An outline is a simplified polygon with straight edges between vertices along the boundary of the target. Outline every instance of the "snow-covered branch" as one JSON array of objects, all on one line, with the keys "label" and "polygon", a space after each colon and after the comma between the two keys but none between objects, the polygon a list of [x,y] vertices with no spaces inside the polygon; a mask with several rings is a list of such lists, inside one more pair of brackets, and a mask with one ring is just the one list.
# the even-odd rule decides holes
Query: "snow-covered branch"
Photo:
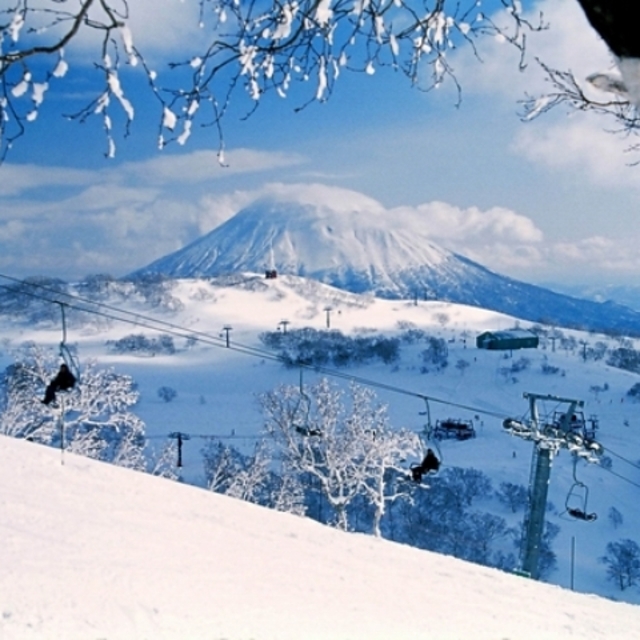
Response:
[{"label": "snow-covered branch", "polygon": [[[102,86],[91,101],[70,117],[83,121],[98,115],[107,136],[107,157],[116,153],[114,128],[116,120],[123,121],[125,135],[134,119],[136,111],[130,83],[145,81],[158,104],[158,144],[160,148],[173,141],[185,145],[197,125],[216,127],[223,148],[221,122],[235,94],[245,93],[241,108],[250,113],[267,93],[294,97],[297,109],[329,98],[341,73],[345,70],[373,75],[380,67],[390,67],[404,74],[414,86],[428,90],[450,80],[460,89],[449,61],[450,52],[461,46],[474,46],[478,36],[498,36],[525,53],[526,32],[543,27],[524,20],[519,0],[500,0],[509,17],[510,28],[499,27],[483,10],[483,0],[290,0],[259,3],[234,0],[185,0],[198,5],[198,23],[194,25],[194,43],[185,42],[184,50],[198,47],[184,59],[166,62],[154,70],[136,45],[127,0],[43,0],[38,3],[15,0],[12,6],[0,10],[0,159],[44,106],[45,95],[63,81],[70,66],[64,54],[82,38],[82,63],[76,55],[74,64],[91,66]],[[137,66],[135,74],[123,72]],[[298,92],[296,85],[308,87]]]}]

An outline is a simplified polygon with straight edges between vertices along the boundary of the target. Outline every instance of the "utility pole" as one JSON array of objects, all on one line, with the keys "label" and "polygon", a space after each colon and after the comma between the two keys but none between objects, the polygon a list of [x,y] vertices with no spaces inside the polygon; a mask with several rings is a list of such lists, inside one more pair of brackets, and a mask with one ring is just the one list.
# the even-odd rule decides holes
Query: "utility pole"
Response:
[{"label": "utility pole", "polygon": [[282,330],[283,334],[286,334],[287,332],[287,327],[290,322],[287,320],[283,320],[279,322],[279,326],[282,326]]},{"label": "utility pole", "polygon": [[581,340],[580,343],[582,346],[583,347],[582,352],[583,362],[586,362],[587,358],[586,350],[588,343],[587,341]]},{"label": "utility pole", "polygon": [[61,458],[61,464],[64,465],[65,438],[65,432],[64,413],[65,415],[64,399],[63,397],[59,397],[60,412],[59,419],[60,444]]},{"label": "utility pole", "polygon": [[227,325],[223,327],[223,331],[225,332],[226,345],[227,349],[230,345],[230,340],[229,335],[232,328],[232,327]]},{"label": "utility pole", "polygon": [[183,468],[182,453],[182,449],[183,441],[190,439],[190,435],[185,433],[179,432],[173,432],[169,434],[169,437],[177,440],[177,455],[178,453],[177,462],[177,468]]},{"label": "utility pole", "polygon": [[332,307],[330,306],[328,306],[324,308],[324,310],[326,313],[326,326],[328,330],[330,327],[330,312],[332,311]]}]

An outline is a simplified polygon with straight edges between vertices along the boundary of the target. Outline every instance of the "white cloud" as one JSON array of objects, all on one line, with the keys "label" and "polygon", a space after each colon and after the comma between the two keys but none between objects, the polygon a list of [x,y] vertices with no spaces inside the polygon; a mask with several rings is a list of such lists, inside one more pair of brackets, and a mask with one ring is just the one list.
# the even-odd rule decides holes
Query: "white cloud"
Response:
[{"label": "white cloud", "polygon": [[27,274],[50,273],[69,278],[100,272],[122,275],[184,246],[214,228],[251,203],[265,198],[275,201],[318,205],[334,211],[349,213],[358,212],[378,218],[389,217],[400,226],[405,219],[436,244],[467,257],[495,271],[528,281],[540,281],[559,273],[576,275],[578,280],[592,273],[630,274],[638,271],[640,263],[636,248],[640,242],[640,234],[620,239],[597,236],[560,241],[548,240],[530,218],[507,208],[495,207],[484,210],[477,207],[462,208],[438,201],[388,209],[376,200],[354,190],[314,183],[268,183],[258,188],[214,193],[210,188],[197,198],[181,198],[173,194],[173,181],[164,190],[159,186],[134,188],[115,182],[111,173],[111,181],[93,185],[68,198],[49,202],[25,201],[14,205],[0,199],[7,221],[0,220],[0,238],[3,269]]},{"label": "white cloud", "polygon": [[147,161],[126,163],[99,170],[85,171],[34,165],[3,164],[0,168],[0,250],[6,255],[3,264],[33,273],[57,273],[67,278],[72,273],[83,275],[98,269],[121,275],[181,247],[212,228],[237,211],[244,202],[249,202],[253,196],[247,194],[227,195],[214,199],[211,195],[213,181],[220,183],[228,177],[286,168],[304,162],[300,155],[238,148],[228,153],[229,167],[220,167],[214,152],[200,151],[179,155],[159,155]]},{"label": "white cloud", "polygon": [[564,118],[562,123],[546,123],[542,126],[527,127],[519,132],[513,144],[513,149],[530,160],[550,168],[572,171],[601,185],[611,187],[640,188],[638,167],[629,163],[639,160],[636,153],[627,154],[625,148],[629,143],[628,138],[625,145],[623,140],[602,128],[604,124],[598,116],[588,117],[582,116],[575,118]]},{"label": "white cloud", "polygon": [[383,212],[384,208],[378,201],[362,193],[349,189],[316,183],[295,183],[291,184],[281,183],[271,183],[266,185],[256,193],[256,198],[269,198],[278,201],[293,201],[303,204],[313,204],[328,207],[335,211],[342,212],[352,212],[365,211],[372,214]]},{"label": "white cloud", "polygon": [[[103,201],[103,196],[112,201],[115,196],[110,196],[108,192],[118,185],[122,187],[121,198],[128,183],[138,185],[129,189],[139,189],[143,200],[149,199],[145,189],[178,184],[197,184],[243,174],[265,172],[299,165],[307,161],[301,154],[240,148],[226,152],[226,166],[220,165],[216,152],[203,150],[180,154],[159,154],[148,160],[129,162],[96,170],[84,170],[32,164],[13,164],[6,162],[0,166],[0,197],[28,195],[29,190],[54,187],[77,188],[90,187],[95,189],[104,186],[105,193],[95,198],[86,204],[91,207]],[[40,199],[49,199],[46,194]]]},{"label": "white cloud", "polygon": [[630,234],[628,238],[618,239],[612,239],[601,236],[596,236],[579,240],[574,243],[556,243],[551,247],[549,252],[554,261],[580,267],[591,267],[595,266],[603,271],[636,273],[640,267],[640,255],[637,250],[640,239],[636,234]]},{"label": "white cloud", "polygon": [[133,176],[148,184],[165,184],[169,182],[192,183],[201,183],[211,180],[220,179],[239,174],[252,173],[285,168],[302,164],[306,160],[296,153],[274,152],[242,148],[227,151],[225,155],[225,164],[221,165],[216,151],[200,150],[184,154],[157,155],[147,161],[125,163],[113,172],[120,180]]},{"label": "white cloud", "polygon": [[[189,59],[188,49],[199,46],[214,34],[210,26],[200,27],[200,2],[177,0],[135,0],[126,7],[131,40],[134,46],[142,52],[148,62],[154,64],[167,56],[178,56],[180,61]],[[82,28],[69,48],[73,54],[79,54],[77,61],[82,61],[81,56],[89,51],[99,56],[104,35],[101,30],[96,29]],[[105,21],[105,17],[101,6],[95,2],[88,16],[97,23]]]},{"label": "white cloud", "polygon": [[7,196],[17,196],[29,189],[58,186],[82,186],[90,184],[95,180],[95,173],[90,171],[37,165],[33,164],[13,164],[6,162],[0,166],[0,197]]},{"label": "white cloud", "polygon": [[[453,54],[452,63],[465,95],[473,95],[492,101],[495,111],[514,110],[514,105],[528,97],[539,97],[553,90],[537,58],[555,70],[572,72],[585,94],[595,100],[608,100],[610,96],[594,88],[585,78],[596,72],[610,72],[616,67],[613,58],[606,45],[591,26],[576,0],[539,0],[526,14],[531,23],[536,23],[536,17],[541,11],[549,29],[528,34],[524,70],[519,70],[519,52],[508,44],[495,39],[483,38],[478,43],[482,64],[475,58],[469,46]],[[615,133],[619,128],[610,117],[579,112],[568,115],[568,109],[561,106],[519,128],[512,149],[534,163],[560,170],[567,174],[580,175],[585,174],[606,186],[630,186],[637,189],[637,171],[629,170],[628,164],[638,159],[628,154],[630,139]]]},{"label": "white cloud", "polygon": [[415,211],[424,221],[430,236],[440,240],[449,240],[463,242],[474,242],[481,244],[489,240],[535,243],[543,240],[543,234],[529,218],[502,207],[496,207],[483,211],[476,207],[462,209],[443,202],[432,202],[416,206]]}]

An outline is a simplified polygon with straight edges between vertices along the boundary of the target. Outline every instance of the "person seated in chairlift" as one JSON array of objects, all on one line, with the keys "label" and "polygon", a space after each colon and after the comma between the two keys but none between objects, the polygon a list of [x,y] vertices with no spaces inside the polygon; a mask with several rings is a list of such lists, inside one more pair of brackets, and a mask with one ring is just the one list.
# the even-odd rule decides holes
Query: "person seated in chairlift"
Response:
[{"label": "person seated in chairlift", "polygon": [[414,482],[421,482],[423,475],[432,471],[437,472],[440,466],[440,462],[431,448],[429,448],[421,464],[412,466],[411,469],[412,478]]},{"label": "person seated in chairlift", "polygon": [[586,512],[576,508],[568,508],[567,511],[571,516],[577,519],[588,521],[594,521],[597,517],[596,513],[587,514]]},{"label": "person seated in chairlift", "polygon": [[45,392],[45,396],[41,403],[49,405],[55,401],[57,392],[69,390],[75,386],[76,380],[66,363],[62,363],[56,376],[51,381],[46,388]]}]

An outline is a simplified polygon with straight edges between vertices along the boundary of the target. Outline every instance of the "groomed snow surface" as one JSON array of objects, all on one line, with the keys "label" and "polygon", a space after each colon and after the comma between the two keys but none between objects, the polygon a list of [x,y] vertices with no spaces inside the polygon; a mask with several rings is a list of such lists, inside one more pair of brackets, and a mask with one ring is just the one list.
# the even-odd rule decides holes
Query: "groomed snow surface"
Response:
[{"label": "groomed snow surface", "polygon": [[37,444],[0,437],[1,510],[0,636],[3,640],[56,639],[66,640],[177,639],[335,640],[342,639],[554,639],[638,639],[640,632],[640,607],[581,594],[369,536],[343,533],[305,518],[279,513],[178,483],[66,454]]}]

